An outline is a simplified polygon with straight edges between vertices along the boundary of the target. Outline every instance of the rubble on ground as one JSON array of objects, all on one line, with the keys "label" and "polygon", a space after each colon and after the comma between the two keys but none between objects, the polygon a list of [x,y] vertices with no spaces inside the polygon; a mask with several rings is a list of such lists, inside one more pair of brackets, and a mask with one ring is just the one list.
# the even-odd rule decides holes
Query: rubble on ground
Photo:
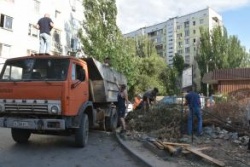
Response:
[{"label": "rubble on ground", "polygon": [[[169,105],[156,105],[149,111],[151,112],[144,113],[140,110],[131,112],[126,118],[127,126],[129,130],[129,135],[131,139],[144,141],[151,137],[162,142],[167,142],[186,143],[198,148],[205,147],[210,148],[201,151],[208,156],[216,158],[226,164],[226,166],[237,166],[241,167],[250,166],[250,153],[247,153],[247,145],[250,135],[250,128],[246,119],[246,101],[234,101],[217,103],[216,105],[210,108],[205,108],[203,111],[203,136],[196,136],[195,133],[191,136],[185,135],[187,122],[187,111],[188,109],[181,105],[177,105],[173,104]],[[185,160],[177,158],[180,163],[189,159],[185,159]],[[194,120],[194,124],[196,124],[196,117]],[[193,164],[192,163],[186,162],[186,164]],[[215,165],[209,163],[206,165]],[[205,166],[202,162],[201,166]],[[196,164],[193,166],[199,166]]]}]

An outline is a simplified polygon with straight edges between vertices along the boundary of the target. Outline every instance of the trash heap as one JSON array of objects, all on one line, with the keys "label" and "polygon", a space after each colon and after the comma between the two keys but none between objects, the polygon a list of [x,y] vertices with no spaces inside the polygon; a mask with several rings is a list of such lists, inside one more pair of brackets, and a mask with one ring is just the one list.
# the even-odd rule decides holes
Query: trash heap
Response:
[{"label": "trash heap", "polygon": [[[146,134],[156,138],[167,139],[167,140],[180,138],[184,134],[186,133],[187,121],[188,107],[177,104],[157,104],[151,108],[149,112],[144,113],[140,110],[130,112],[126,118],[127,126],[128,130],[133,131],[146,133]],[[239,136],[248,135],[250,130],[246,116],[246,105],[238,102],[239,101],[232,101],[228,102],[219,103],[214,106],[210,108],[206,108],[202,110],[203,118],[203,127],[210,126],[220,127],[222,129],[232,132],[238,132]],[[194,125],[196,125],[197,118],[194,116]]]},{"label": "trash heap", "polygon": [[182,107],[181,105],[177,105],[171,104],[173,105],[157,105],[150,109],[150,111],[145,113],[144,114],[142,110],[137,110],[129,113],[129,114],[126,118],[127,125],[129,130],[132,131],[143,132],[148,134],[153,137],[169,139],[172,138],[179,138],[181,135],[180,131],[182,122],[183,121],[185,116],[184,115],[182,111]]}]

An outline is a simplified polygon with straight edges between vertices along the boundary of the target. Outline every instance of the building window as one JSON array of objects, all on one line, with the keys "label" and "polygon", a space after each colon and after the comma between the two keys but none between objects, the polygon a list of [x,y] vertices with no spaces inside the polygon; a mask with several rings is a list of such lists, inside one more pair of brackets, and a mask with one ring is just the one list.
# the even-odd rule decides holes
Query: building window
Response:
[{"label": "building window", "polygon": [[189,39],[185,39],[185,44],[189,44]]},{"label": "building window", "polygon": [[193,44],[196,44],[196,39],[194,38],[193,40]]},{"label": "building window", "polygon": [[55,43],[60,43],[60,34],[61,34],[60,30],[55,30],[53,33],[53,41],[57,42]]},{"label": "building window", "polygon": [[9,16],[2,14],[1,13],[0,27],[4,28],[5,29],[12,30],[12,28],[13,18]]},{"label": "building window", "polygon": [[30,24],[29,25],[28,35],[34,37],[38,37],[38,31],[34,26],[36,25]]},{"label": "building window", "polygon": [[190,56],[189,55],[185,55],[185,63],[188,64],[190,63]]},{"label": "building window", "polygon": [[182,36],[182,33],[178,34],[177,33],[177,37],[179,40]]},{"label": "building window", "polygon": [[190,53],[190,47],[186,47],[185,49],[185,53]]},{"label": "building window", "polygon": [[189,28],[189,21],[185,21],[187,22],[184,22],[184,28]]},{"label": "building window", "polygon": [[159,35],[163,34],[163,30],[162,29],[157,31],[157,35]]},{"label": "building window", "polygon": [[11,46],[9,45],[0,43],[0,57],[4,57],[2,56],[6,57],[9,57],[10,56]]},{"label": "building window", "polygon": [[197,25],[196,24],[195,20],[194,22],[193,20],[193,26]]},{"label": "building window", "polygon": [[55,18],[60,18],[61,12],[57,10],[55,10]]},{"label": "building window", "polygon": [[181,29],[181,25],[179,25],[178,24],[177,29]]},{"label": "building window", "polygon": [[193,34],[196,34],[196,30],[193,30]]},{"label": "building window", "polygon": [[52,34],[52,41],[53,51],[55,51],[61,53],[62,52],[61,37],[61,31],[57,29],[54,29],[53,33]]},{"label": "building window", "polygon": [[178,46],[181,47],[182,47],[182,42],[178,42]]},{"label": "building window", "polygon": [[40,9],[40,1],[36,0],[34,0],[34,11],[36,11],[36,13],[39,13]]},{"label": "building window", "polygon": [[214,20],[217,24],[219,20],[218,17],[212,17],[213,21]]},{"label": "building window", "polygon": [[200,24],[203,24],[204,23],[204,19],[200,19]]},{"label": "building window", "polygon": [[163,49],[163,45],[157,45],[155,46],[156,50],[162,50]]},{"label": "building window", "polygon": [[157,32],[156,31],[148,33],[148,35],[152,37],[152,36],[156,36],[157,34]]},{"label": "building window", "polygon": [[178,50],[178,54],[182,54],[183,52],[183,50]]},{"label": "building window", "polygon": [[189,30],[185,30],[185,37],[189,36]]}]

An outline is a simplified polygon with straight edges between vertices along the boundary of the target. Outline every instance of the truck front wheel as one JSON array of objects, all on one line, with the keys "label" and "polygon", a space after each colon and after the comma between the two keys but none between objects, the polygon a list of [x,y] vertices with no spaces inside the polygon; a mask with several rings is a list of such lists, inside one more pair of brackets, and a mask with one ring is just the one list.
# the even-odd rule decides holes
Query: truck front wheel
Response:
[{"label": "truck front wheel", "polygon": [[31,134],[32,133],[28,130],[24,129],[20,129],[12,128],[11,131],[13,140],[18,143],[27,143],[29,138]]},{"label": "truck front wheel", "polygon": [[84,113],[82,117],[82,118],[79,128],[76,129],[75,136],[75,142],[77,147],[85,147],[86,143],[87,145],[88,140],[89,128],[89,124],[88,115]]}]

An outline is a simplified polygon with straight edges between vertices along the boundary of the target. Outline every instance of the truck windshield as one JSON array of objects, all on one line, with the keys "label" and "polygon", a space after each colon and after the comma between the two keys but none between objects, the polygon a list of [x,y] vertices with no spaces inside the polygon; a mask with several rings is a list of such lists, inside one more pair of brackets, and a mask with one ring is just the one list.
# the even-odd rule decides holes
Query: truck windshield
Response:
[{"label": "truck windshield", "polygon": [[11,60],[7,60],[5,64],[1,73],[0,78],[3,81],[13,80],[17,81],[26,80],[56,80],[61,81],[66,80],[69,63],[69,59],[53,59],[45,58],[41,59],[37,58],[29,58],[27,59]]}]

